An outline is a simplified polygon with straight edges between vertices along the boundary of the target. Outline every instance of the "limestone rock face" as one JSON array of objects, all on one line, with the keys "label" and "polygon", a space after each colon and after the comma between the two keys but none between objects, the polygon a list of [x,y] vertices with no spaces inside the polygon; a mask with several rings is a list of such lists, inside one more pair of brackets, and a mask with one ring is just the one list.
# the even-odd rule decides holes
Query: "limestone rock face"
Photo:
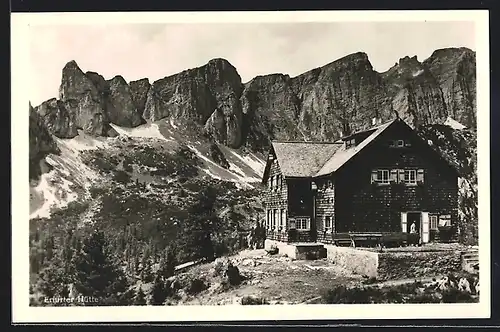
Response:
[{"label": "limestone rock face", "polygon": [[300,101],[293,90],[291,78],[287,75],[277,74],[272,75],[258,76],[246,84],[241,97],[241,101],[243,116],[243,136],[245,137],[247,145],[255,149],[268,144],[270,140],[276,139],[281,140],[301,139],[302,135],[297,125],[299,120],[300,112]]},{"label": "limestone rock face", "polygon": [[134,101],[133,94],[128,84],[122,76],[116,76],[109,81],[109,93],[107,96],[106,112],[109,118],[109,121],[119,126],[130,127],[136,127],[142,123],[142,119],[141,114]]},{"label": "limestone rock face", "polygon": [[411,58],[407,56],[403,58],[386,72],[382,74],[383,80],[387,83],[390,96],[392,99],[392,106],[407,123],[416,127],[421,125],[444,122],[447,117],[446,107],[439,84],[426,66],[419,62],[416,56]]},{"label": "limestone rock face", "polygon": [[44,102],[29,113],[35,112],[37,117],[43,122],[45,128],[54,135],[60,138],[70,138],[75,137],[78,133],[77,128],[77,124],[75,121],[75,114],[70,112],[66,107],[66,103],[54,98]]},{"label": "limestone rock face", "polygon": [[133,101],[136,108],[141,117],[142,117],[144,111],[147,98],[148,92],[151,86],[148,79],[144,78],[136,81],[132,81],[129,83],[130,89],[132,96]]},{"label": "limestone rock face", "polygon": [[474,127],[476,123],[475,52],[465,48],[451,48],[436,51],[422,63],[415,57],[405,56],[386,72],[380,73],[374,70],[366,54],[362,52],[354,53],[295,77],[282,74],[258,76],[243,85],[236,68],[225,59],[212,59],[205,65],[162,78],[150,84],[147,78],[128,83],[119,75],[109,80],[94,72],[83,73],[75,62],[71,61],[63,68],[59,99],[51,99],[36,108],[50,132],[58,137],[74,137],[78,128],[96,136],[110,136],[115,134],[108,124],[112,123],[125,127],[134,127],[148,121],[172,119],[209,136],[217,143],[234,148],[245,146],[253,150],[266,151],[271,140],[300,140],[331,141],[349,133],[371,127],[373,117],[384,121],[394,118],[395,112],[413,126],[442,123],[449,117],[468,127]]},{"label": "limestone rock face", "polygon": [[448,115],[459,122],[468,127],[475,128],[477,123],[476,110],[476,57],[475,52],[467,48],[448,48],[434,51],[432,55],[424,61],[424,64],[429,70],[435,78],[442,92],[443,97]]},{"label": "limestone rock face", "polygon": [[221,59],[210,60],[205,66],[184,71],[178,74],[167,77],[154,82],[148,92],[145,109],[143,115],[146,120],[155,121],[163,118],[170,117],[203,125],[208,133],[213,134],[219,142],[232,147],[238,147],[241,143],[241,130],[242,114],[239,99],[242,89],[241,79],[235,68],[228,61]]},{"label": "limestone rock face", "polygon": [[30,178],[37,176],[39,172],[34,170],[38,170],[38,164],[40,160],[44,158],[47,154],[60,152],[58,148],[45,124],[44,120],[32,106],[30,102],[29,107],[29,152],[30,174]]}]

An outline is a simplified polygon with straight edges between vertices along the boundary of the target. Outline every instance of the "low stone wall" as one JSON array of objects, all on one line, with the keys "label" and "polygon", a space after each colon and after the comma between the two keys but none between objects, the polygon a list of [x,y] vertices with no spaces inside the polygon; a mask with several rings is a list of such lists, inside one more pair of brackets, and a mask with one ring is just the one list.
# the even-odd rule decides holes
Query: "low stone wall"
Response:
[{"label": "low stone wall", "polygon": [[340,247],[332,245],[324,245],[327,252],[327,260],[344,268],[358,274],[370,277],[377,277],[378,267],[379,264],[378,259],[378,253],[347,247]]},{"label": "low stone wall", "polygon": [[461,271],[461,251],[449,251],[413,252],[395,252],[379,253],[378,261],[378,272],[377,279],[381,280],[398,279],[415,278],[444,275],[453,272]]},{"label": "low stone wall", "polygon": [[267,239],[266,238],[264,245],[265,250],[269,250],[270,249],[274,246],[278,248],[279,252],[279,254],[284,255],[286,255],[291,258],[296,259],[297,259],[297,252],[296,247],[283,242]]},{"label": "low stone wall", "polygon": [[267,239],[266,238],[264,245],[264,249],[268,250],[275,246],[278,248],[279,254],[288,256],[293,259],[302,260],[319,259],[324,257],[324,246],[321,244],[308,244],[292,243],[288,244],[283,242]]}]

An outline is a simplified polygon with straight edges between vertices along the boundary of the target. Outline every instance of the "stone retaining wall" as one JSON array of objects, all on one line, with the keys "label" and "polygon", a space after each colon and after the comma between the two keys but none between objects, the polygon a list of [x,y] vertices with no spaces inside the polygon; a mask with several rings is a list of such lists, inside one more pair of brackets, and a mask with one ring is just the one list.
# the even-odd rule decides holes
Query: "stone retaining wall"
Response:
[{"label": "stone retaining wall", "polygon": [[378,253],[346,247],[341,247],[330,245],[325,245],[327,253],[327,260],[344,268],[358,274],[370,277],[377,277],[377,272],[379,263],[378,260]]},{"label": "stone retaining wall", "polygon": [[460,251],[435,251],[433,252],[397,252],[379,253],[378,262],[379,260],[377,279],[381,280],[415,278],[419,278],[425,276],[435,276],[444,275],[453,272],[457,272],[461,270],[461,255]]}]

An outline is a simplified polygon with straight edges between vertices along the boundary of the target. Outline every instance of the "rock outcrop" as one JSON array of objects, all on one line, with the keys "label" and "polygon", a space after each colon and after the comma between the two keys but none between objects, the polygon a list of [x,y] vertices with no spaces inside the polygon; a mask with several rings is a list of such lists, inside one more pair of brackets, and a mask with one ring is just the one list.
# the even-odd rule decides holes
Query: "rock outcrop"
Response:
[{"label": "rock outcrop", "polygon": [[389,93],[392,99],[392,106],[406,122],[416,127],[427,124],[438,123],[443,123],[447,117],[446,105],[439,84],[426,66],[419,62],[416,56],[413,57],[404,57],[386,72],[381,75],[386,83],[387,82]]},{"label": "rock outcrop", "polygon": [[432,55],[424,61],[424,64],[429,70],[438,83],[442,93],[448,115],[459,122],[470,128],[475,128],[477,123],[476,110],[476,57],[475,52],[467,48],[447,48],[434,51]]},{"label": "rock outcrop", "polygon": [[36,177],[39,173],[38,163],[48,154],[53,153],[58,153],[59,151],[44,121],[35,110],[30,103],[29,106],[29,152],[30,174],[30,179]]},{"label": "rock outcrop", "polygon": [[416,127],[427,124],[442,123],[449,117],[468,127],[476,127],[475,69],[475,52],[465,48],[450,48],[436,51],[422,63],[415,57],[403,57],[388,71],[380,74],[374,70],[366,54],[360,51],[295,77],[279,74],[259,76],[244,84],[234,66],[224,59],[214,59],[202,66],[160,79],[151,84],[147,78],[128,83],[120,75],[108,80],[94,72],[83,73],[74,60],[63,68],[59,100],[51,99],[41,104],[37,110],[50,132],[58,137],[74,137],[79,129],[97,136],[114,135],[109,123],[125,127],[135,127],[146,121],[156,121],[169,118],[202,132],[219,143],[236,149],[244,145],[254,150],[265,150],[272,139],[289,140],[334,140],[349,133],[372,125],[371,120],[376,117],[384,121],[393,117],[395,111],[410,124]]},{"label": "rock outcrop", "polygon": [[211,134],[217,141],[232,147],[240,147],[242,139],[241,135],[242,115],[239,99],[242,89],[241,79],[235,68],[225,59],[215,59],[210,61],[204,66],[184,71],[178,74],[163,78],[154,82],[148,92],[143,116],[146,120],[155,121],[164,118],[170,117],[202,125],[207,133]]}]

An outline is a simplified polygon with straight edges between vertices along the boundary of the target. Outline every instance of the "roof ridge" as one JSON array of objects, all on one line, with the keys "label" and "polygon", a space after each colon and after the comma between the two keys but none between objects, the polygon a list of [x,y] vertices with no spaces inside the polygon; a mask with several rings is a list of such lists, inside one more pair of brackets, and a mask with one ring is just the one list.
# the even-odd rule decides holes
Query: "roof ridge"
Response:
[{"label": "roof ridge", "polygon": [[321,141],[270,141],[273,143],[290,143],[307,144],[340,144],[340,142],[336,141],[327,141],[329,142]]}]

